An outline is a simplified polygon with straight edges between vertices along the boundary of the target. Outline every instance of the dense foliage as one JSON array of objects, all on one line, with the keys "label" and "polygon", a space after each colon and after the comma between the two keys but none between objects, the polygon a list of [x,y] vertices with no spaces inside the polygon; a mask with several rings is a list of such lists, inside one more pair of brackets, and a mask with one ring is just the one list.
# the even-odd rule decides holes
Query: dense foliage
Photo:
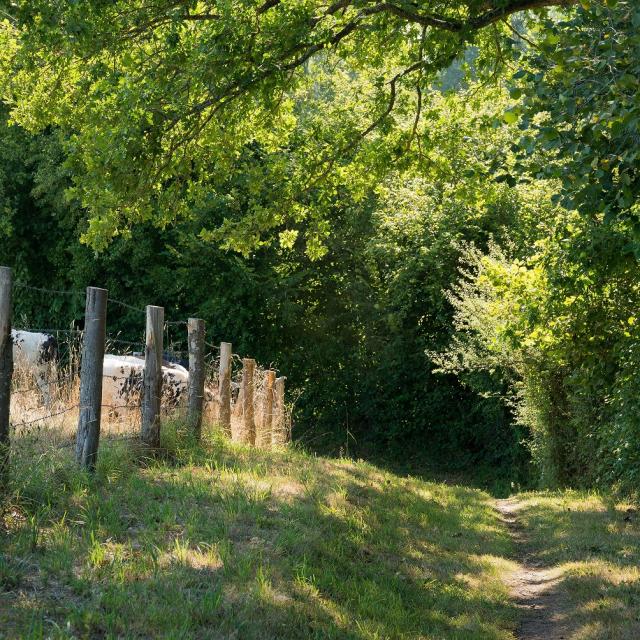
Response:
[{"label": "dense foliage", "polygon": [[[237,351],[279,366],[298,398],[295,434],[310,446],[357,455],[381,455],[405,462],[488,467],[516,482],[527,479],[530,454],[540,479],[547,484],[637,484],[640,467],[638,404],[638,211],[639,174],[638,11],[633,2],[432,2],[419,5],[293,2],[239,3],[64,3],[36,0],[8,8],[1,32],[0,86],[5,106],[0,134],[0,261],[14,265],[21,281],[64,289],[99,283],[128,304],[162,303],[170,320],[195,315],[207,319],[211,341],[232,340]],[[16,302],[16,315],[25,326],[67,326],[81,315],[82,296],[53,296],[23,289]],[[127,307],[110,307],[110,332],[132,340],[141,337],[142,316]],[[572,5],[569,10],[521,12],[550,5]],[[175,330],[171,336],[180,349],[184,339]]]},{"label": "dense foliage", "polygon": [[523,98],[513,115],[523,114],[520,126],[525,134],[520,142],[524,158],[540,147],[547,150],[550,161],[537,165],[524,163],[519,168],[558,178],[562,184],[557,198],[567,209],[575,209],[588,217],[604,214],[605,223],[619,216],[630,220],[639,231],[636,204],[640,192],[639,157],[640,102],[637,95],[640,82],[640,9],[635,2],[586,2],[569,20],[557,21],[548,20],[544,26],[544,35],[521,61],[521,67],[513,78],[512,95]]},{"label": "dense foliage", "polygon": [[483,389],[480,371],[508,382],[509,398],[522,424],[532,431],[534,456],[546,484],[617,484],[635,491],[640,472],[637,368],[638,321],[637,204],[640,165],[637,154],[639,101],[634,87],[637,83],[638,10],[633,3],[620,2],[609,10],[598,4],[579,10],[571,21],[551,23],[539,50],[532,51],[515,77],[511,95],[527,97],[511,113],[522,114],[521,128],[525,134],[517,148],[516,170],[556,178],[554,199],[566,208],[539,212],[544,224],[528,238],[532,250],[523,255],[521,247],[495,247],[486,255],[471,246],[466,252],[467,275],[451,292],[458,332],[440,363],[446,371],[475,376],[476,388]]},{"label": "dense foliage", "polygon": [[445,356],[439,359],[445,370],[464,375],[473,374],[472,384],[481,391],[493,389],[479,373],[509,386],[507,397],[516,409],[520,423],[533,432],[532,450],[546,484],[622,484],[631,489],[637,486],[639,468],[637,401],[640,391],[635,373],[637,362],[639,292],[636,259],[624,251],[630,236],[629,224],[620,223],[606,229],[579,216],[559,210],[541,230],[534,253],[522,259],[495,246],[487,255],[469,247],[466,257],[467,277],[453,289],[450,298],[456,310],[455,322],[459,331]]},{"label": "dense foliage", "polygon": [[[224,202],[193,213],[191,218],[160,232],[153,224],[134,228],[129,236],[118,238],[99,256],[76,241],[86,224],[81,206],[63,200],[69,172],[56,151],[62,147],[55,137],[20,134],[32,150],[21,166],[31,181],[20,188],[32,214],[14,217],[11,230],[1,245],[1,260],[15,265],[20,279],[34,285],[76,289],[93,282],[108,287],[112,296],[137,306],[151,302],[164,305],[171,320],[196,315],[207,319],[210,340],[232,339],[237,351],[275,364],[288,375],[291,392],[299,391],[296,434],[311,446],[325,450],[376,454],[406,462],[445,459],[450,466],[464,466],[472,462],[503,465],[507,471],[527,458],[517,444],[521,434],[511,428],[509,412],[493,399],[478,398],[472,391],[463,389],[454,377],[433,376],[427,351],[443,347],[451,334],[450,311],[443,292],[455,280],[462,239],[486,246],[491,236],[508,238],[510,225],[525,230],[532,221],[528,203],[505,184],[486,180],[497,171],[494,160],[512,133],[505,127],[495,127],[495,105],[506,103],[498,92],[475,91],[466,95],[430,95],[430,125],[414,144],[414,162],[395,163],[385,180],[364,191],[342,187],[331,200],[332,224],[323,255],[310,258],[307,243],[293,234],[286,249],[281,244],[262,247],[249,258],[240,258],[199,237],[198,230],[205,220],[220,219],[229,214]],[[64,327],[82,314],[82,296],[49,296],[27,290],[17,301],[17,315],[31,327]],[[128,339],[140,339],[144,317],[134,311],[110,306],[109,333]],[[240,177],[231,186],[240,201],[249,185]],[[173,329],[169,338],[184,348],[182,333]],[[311,222],[304,220],[294,230],[303,236]],[[18,135],[17,127],[5,127],[3,135]],[[41,251],[52,257],[48,263],[35,258]],[[464,185],[457,179],[462,170],[468,175]],[[259,168],[262,158],[256,154],[253,161]],[[521,471],[506,472],[517,478]]]}]

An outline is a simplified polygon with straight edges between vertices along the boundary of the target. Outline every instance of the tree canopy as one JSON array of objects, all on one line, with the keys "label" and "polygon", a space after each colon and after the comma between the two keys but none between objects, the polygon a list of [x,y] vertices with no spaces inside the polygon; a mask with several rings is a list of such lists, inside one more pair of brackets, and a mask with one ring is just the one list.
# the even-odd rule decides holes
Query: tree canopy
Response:
[{"label": "tree canopy", "polygon": [[[531,460],[538,479],[549,484],[636,486],[640,473],[638,289],[640,163],[639,40],[640,10],[632,1],[528,2],[343,2],[328,4],[303,0],[276,2],[57,2],[33,0],[5,7],[0,37],[0,141],[0,259],[15,267],[20,280],[72,290],[98,282],[131,306],[154,300],[174,315],[204,317],[212,340],[232,340],[238,352],[276,363],[288,375],[290,389],[301,394],[296,410],[296,436],[329,451],[381,452],[405,460],[407,447],[417,455],[498,470],[512,481],[527,479]],[[69,323],[81,313],[78,296],[44,301],[37,290],[25,290],[15,304],[23,326]],[[131,340],[140,340],[140,313],[111,314],[111,328]]]},{"label": "tree canopy", "polygon": [[[475,72],[503,67],[515,37],[510,17],[518,14],[536,22],[544,19],[531,11],[574,5],[570,0],[488,0],[405,2],[277,0],[216,2],[160,0],[127,2],[32,0],[5,6],[2,34],[2,90],[14,120],[33,132],[55,125],[62,136],[75,184],[68,194],[88,209],[90,222],[82,237],[95,248],[103,249],[113,236],[130,233],[131,225],[151,220],[160,227],[190,214],[194,207],[207,207],[215,198],[234,199],[220,188],[232,171],[248,173],[247,156],[258,153],[265,161],[251,175],[255,193],[242,216],[231,217],[215,228],[205,228],[203,234],[247,253],[273,228],[286,233],[291,223],[309,216],[318,222],[308,230],[309,251],[317,253],[322,242],[326,195],[336,190],[336,181],[358,183],[376,178],[409,149],[425,106],[423,96],[442,70],[476,46]],[[261,195],[265,188],[281,190],[278,207],[267,207]]]}]

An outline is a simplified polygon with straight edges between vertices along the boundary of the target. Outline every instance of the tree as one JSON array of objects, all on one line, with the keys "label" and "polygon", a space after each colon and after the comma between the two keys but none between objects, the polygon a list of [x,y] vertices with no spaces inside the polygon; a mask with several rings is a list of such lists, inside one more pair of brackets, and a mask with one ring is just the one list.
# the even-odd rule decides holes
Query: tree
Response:
[{"label": "tree", "polygon": [[[262,178],[268,186],[284,180],[287,184],[279,209],[266,209],[257,201],[244,225],[223,226],[217,237],[244,251],[259,240],[260,232],[313,212],[317,220],[322,219],[322,188],[335,189],[330,178],[354,163],[358,153],[365,173],[380,149],[374,141],[397,125],[412,131],[421,115],[423,93],[436,76],[475,43],[483,53],[477,64],[500,65],[508,16],[529,10],[573,5],[572,0],[486,0],[411,2],[370,2],[339,0],[333,3],[271,0],[219,3],[171,0],[67,3],[59,0],[31,0],[18,5],[8,4],[2,30],[3,94],[12,107],[12,118],[32,131],[56,124],[68,134],[66,147],[76,186],[69,192],[90,211],[90,225],[83,238],[96,248],[103,248],[111,238],[129,231],[130,225],[151,220],[160,226],[189,215],[189,210],[215,196],[215,175],[224,177],[246,147],[259,148],[270,160]],[[306,127],[305,102],[313,99],[324,69],[339,69],[346,78],[327,90],[344,92],[342,108],[318,126]],[[284,160],[280,153],[294,145],[302,152]],[[397,157],[405,145],[386,144]],[[311,247],[318,243],[318,228],[310,235]]]},{"label": "tree", "polygon": [[[634,237],[628,248],[640,256],[640,219],[637,202],[640,195],[640,33],[640,10],[636,2],[619,1],[605,3],[583,2],[568,20],[545,21],[539,26],[545,31],[536,46],[529,48],[513,78],[512,95],[522,102],[512,113],[513,120],[520,118],[522,163],[516,169],[525,173],[556,178],[562,182],[557,198],[566,208],[579,210],[582,214],[608,224],[624,218],[632,222],[635,229]],[[540,147],[548,151],[542,164],[530,163],[530,158]]]}]

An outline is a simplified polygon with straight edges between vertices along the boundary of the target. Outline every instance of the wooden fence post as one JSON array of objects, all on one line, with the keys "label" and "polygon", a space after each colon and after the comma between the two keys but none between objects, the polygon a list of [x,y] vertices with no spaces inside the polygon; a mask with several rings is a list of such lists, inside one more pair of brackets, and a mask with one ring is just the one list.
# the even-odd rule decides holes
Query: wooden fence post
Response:
[{"label": "wooden fence post", "polygon": [[244,358],[243,362],[242,387],[243,396],[242,400],[243,404],[243,428],[240,434],[240,442],[247,444],[255,445],[254,397],[254,378],[256,362],[252,359]]},{"label": "wooden fence post", "polygon": [[204,399],[205,371],[204,355],[205,341],[205,323],[203,319],[188,318],[189,379],[188,388],[188,424],[198,440],[201,436],[203,407]]},{"label": "wooden fence post", "polygon": [[272,369],[265,372],[263,405],[262,408],[262,418],[260,428],[256,437],[256,445],[261,447],[270,448],[272,441],[272,431],[274,396],[274,386],[276,377],[276,373]]},{"label": "wooden fence post", "polygon": [[158,448],[160,444],[160,414],[162,390],[162,366],[164,315],[164,308],[156,306],[148,305],[146,309],[146,328],[145,361],[143,387],[141,441],[150,448]]},{"label": "wooden fence post", "polygon": [[285,404],[285,385],[286,377],[280,377],[275,380],[274,417],[272,431],[272,445],[278,446],[287,443],[289,439],[289,431],[286,423]]},{"label": "wooden fence post", "polygon": [[9,450],[10,410],[11,388],[13,369],[13,343],[11,335],[12,300],[12,289],[13,277],[12,270],[7,267],[0,267],[0,490],[5,487],[8,479]]},{"label": "wooden fence post", "polygon": [[76,462],[91,471],[95,469],[99,442],[101,415],[103,372],[106,333],[107,289],[88,287],[86,291],[85,320],[80,377],[79,415],[76,442]]},{"label": "wooden fence post", "polygon": [[231,425],[232,439],[235,442],[242,441],[243,425],[242,419],[244,399],[244,391],[243,384],[241,383],[236,400],[233,406],[232,413],[233,418],[237,418],[239,420],[234,420]]},{"label": "wooden fence post", "polygon": [[231,371],[232,343],[222,342],[220,346],[219,385],[219,409],[218,420],[226,436],[231,437]]}]

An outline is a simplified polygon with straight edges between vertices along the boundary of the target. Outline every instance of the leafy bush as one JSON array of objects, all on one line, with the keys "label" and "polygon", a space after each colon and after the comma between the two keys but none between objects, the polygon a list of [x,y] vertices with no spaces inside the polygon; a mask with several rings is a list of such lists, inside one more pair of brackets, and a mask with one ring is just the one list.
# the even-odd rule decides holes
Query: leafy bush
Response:
[{"label": "leafy bush", "polygon": [[601,219],[587,220],[575,213],[557,210],[554,224],[535,240],[535,252],[522,260],[495,245],[486,253],[469,246],[465,256],[465,275],[449,294],[455,313],[456,334],[447,349],[435,357],[443,370],[463,375],[475,388],[487,392],[505,383],[508,391],[503,397],[515,407],[517,420],[531,432],[530,447],[544,485],[609,485],[615,483],[632,490],[640,469],[638,462],[636,399],[640,390],[634,371],[637,360],[637,313],[640,291],[635,274],[635,260],[623,252],[630,233],[629,225],[620,222],[612,228],[603,227]]}]

